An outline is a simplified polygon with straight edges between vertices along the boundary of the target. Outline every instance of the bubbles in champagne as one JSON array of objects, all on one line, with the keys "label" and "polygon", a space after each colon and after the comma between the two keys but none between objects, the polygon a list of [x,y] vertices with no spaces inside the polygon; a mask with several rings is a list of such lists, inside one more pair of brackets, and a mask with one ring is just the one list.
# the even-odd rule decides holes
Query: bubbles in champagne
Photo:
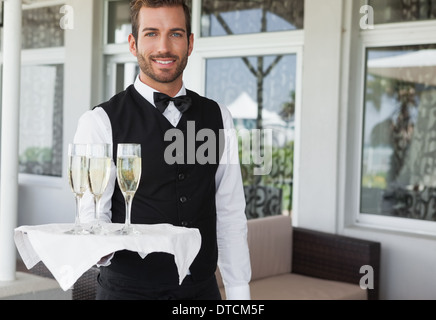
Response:
[{"label": "bubbles in champagne", "polygon": [[117,162],[117,174],[119,186],[123,193],[135,193],[138,187],[141,174],[141,158],[136,156],[126,156],[124,157],[118,157]]},{"label": "bubbles in champagne", "polygon": [[88,187],[88,169],[87,160],[86,156],[70,156],[69,161],[70,161],[68,175],[69,173],[69,183],[73,193],[80,195],[84,194]]},{"label": "bubbles in champagne", "polygon": [[90,158],[89,163],[89,184],[91,191],[94,195],[102,195],[107,186],[110,176],[111,158],[106,157],[102,158]]}]

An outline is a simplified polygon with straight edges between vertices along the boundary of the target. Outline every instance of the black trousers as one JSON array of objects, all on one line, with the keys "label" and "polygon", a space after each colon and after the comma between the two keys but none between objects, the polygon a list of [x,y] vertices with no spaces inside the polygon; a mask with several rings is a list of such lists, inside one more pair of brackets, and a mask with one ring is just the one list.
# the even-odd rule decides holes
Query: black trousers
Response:
[{"label": "black trousers", "polygon": [[166,284],[162,285],[149,285],[132,280],[132,278],[110,270],[104,267],[102,267],[98,276],[98,282],[96,300],[221,300],[221,295],[217,283],[215,275],[205,281],[199,282],[194,282],[191,276],[186,276],[181,285],[170,285]]}]

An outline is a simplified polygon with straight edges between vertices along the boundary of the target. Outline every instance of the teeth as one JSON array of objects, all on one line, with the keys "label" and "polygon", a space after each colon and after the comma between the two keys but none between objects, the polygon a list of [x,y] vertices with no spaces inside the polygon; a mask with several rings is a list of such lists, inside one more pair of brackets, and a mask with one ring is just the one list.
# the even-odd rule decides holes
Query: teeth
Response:
[{"label": "teeth", "polygon": [[172,63],[172,61],[162,61],[156,60],[156,62],[158,62],[160,64],[165,64],[166,65]]}]

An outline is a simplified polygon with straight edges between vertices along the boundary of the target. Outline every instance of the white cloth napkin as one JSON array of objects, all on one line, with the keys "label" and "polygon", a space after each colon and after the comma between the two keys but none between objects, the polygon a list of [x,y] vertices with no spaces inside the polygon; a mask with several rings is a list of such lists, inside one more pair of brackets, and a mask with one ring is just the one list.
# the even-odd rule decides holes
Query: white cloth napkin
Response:
[{"label": "white cloth napkin", "polygon": [[[128,250],[136,252],[143,258],[151,252],[163,252],[173,254],[179,275],[179,283],[180,285],[188,272],[191,264],[200,250],[201,242],[201,236],[198,229],[178,227],[167,224],[145,225],[135,224],[135,228],[140,231],[142,235],[70,235],[63,232],[72,229],[73,224],[48,224],[35,226],[22,226],[15,229],[14,238],[16,246],[27,268],[30,269],[40,261],[49,269],[61,287],[65,291],[71,288],[81,275],[98,262],[104,256],[120,250]],[[122,228],[123,224],[105,224],[106,228],[114,231]]]}]

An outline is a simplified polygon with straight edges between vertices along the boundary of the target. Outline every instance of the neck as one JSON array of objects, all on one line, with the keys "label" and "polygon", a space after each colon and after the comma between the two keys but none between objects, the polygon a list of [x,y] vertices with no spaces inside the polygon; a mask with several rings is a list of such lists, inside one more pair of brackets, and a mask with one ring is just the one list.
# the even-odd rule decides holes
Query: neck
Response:
[{"label": "neck", "polygon": [[155,81],[141,74],[140,77],[141,82],[142,82],[155,90],[160,91],[158,92],[164,93],[171,97],[174,97],[181,89],[183,84],[182,77],[181,77],[170,83],[164,83]]}]

